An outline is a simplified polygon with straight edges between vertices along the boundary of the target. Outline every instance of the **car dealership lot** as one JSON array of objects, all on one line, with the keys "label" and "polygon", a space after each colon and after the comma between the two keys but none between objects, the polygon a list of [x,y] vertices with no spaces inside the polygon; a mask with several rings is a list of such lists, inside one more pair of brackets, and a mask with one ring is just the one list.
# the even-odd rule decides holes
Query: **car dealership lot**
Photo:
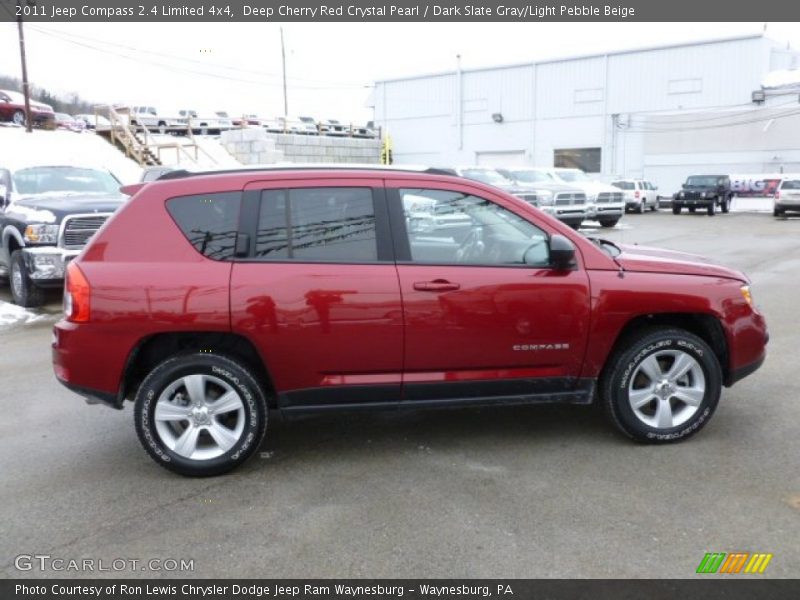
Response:
[{"label": "car dealership lot", "polygon": [[[584,227],[583,232],[627,243],[651,244],[702,254],[746,271],[752,277],[755,301],[766,314],[771,333],[768,360],[760,371],[724,392],[715,418],[695,439],[661,448],[635,445],[613,431],[594,407],[544,406],[498,409],[323,416],[288,422],[272,422],[260,455],[229,476],[198,480],[182,478],[154,466],[137,441],[130,405],[122,412],[87,405],[55,381],[50,365],[50,329],[58,309],[59,294],[53,294],[42,319],[0,330],[0,400],[5,418],[0,419],[0,499],[5,513],[0,525],[0,567],[4,576],[42,575],[38,570],[19,572],[14,567],[15,555],[44,554],[67,559],[194,559],[194,576],[360,577],[691,577],[706,552],[773,552],[766,576],[798,577],[800,560],[800,447],[796,349],[800,346],[795,304],[800,290],[800,220],[777,220],[765,214],[675,215],[664,212],[625,216],[615,230]],[[47,575],[78,576],[82,573],[49,571]],[[127,577],[154,573],[123,571]],[[0,301],[8,301],[7,288],[1,289]]]}]

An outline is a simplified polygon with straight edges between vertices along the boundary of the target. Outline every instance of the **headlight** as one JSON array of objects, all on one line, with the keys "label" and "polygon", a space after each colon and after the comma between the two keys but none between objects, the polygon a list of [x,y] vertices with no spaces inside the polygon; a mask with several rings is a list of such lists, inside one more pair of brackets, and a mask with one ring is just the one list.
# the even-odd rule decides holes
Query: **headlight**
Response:
[{"label": "headlight", "polygon": [[748,305],[752,306],[752,300],[751,287],[748,285],[744,285],[740,287],[740,291],[744,299]]},{"label": "headlight", "polygon": [[553,193],[548,190],[536,190],[535,192],[537,196],[538,203],[541,205],[553,205],[554,197]]},{"label": "headlight", "polygon": [[685,193],[684,192],[680,192],[679,194],[679,198],[683,198],[685,197]]},{"label": "headlight", "polygon": [[705,198],[706,197],[706,193],[705,192],[701,192],[700,196],[701,198]]},{"label": "headlight", "polygon": [[25,241],[30,243],[51,244],[57,243],[59,229],[59,225],[49,224],[36,224],[27,226],[24,236]]}]

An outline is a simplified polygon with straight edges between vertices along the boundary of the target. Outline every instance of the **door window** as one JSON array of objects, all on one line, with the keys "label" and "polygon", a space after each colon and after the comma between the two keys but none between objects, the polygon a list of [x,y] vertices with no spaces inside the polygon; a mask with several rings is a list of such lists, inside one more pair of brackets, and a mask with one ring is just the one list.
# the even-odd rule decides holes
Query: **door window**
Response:
[{"label": "door window", "polygon": [[376,224],[372,193],[370,188],[330,187],[264,191],[262,197],[257,231],[256,256],[262,259],[308,261],[358,262],[376,262],[377,258]]},{"label": "door window", "polygon": [[402,203],[412,262],[427,264],[474,265],[493,266],[526,265],[547,266],[549,262],[548,239],[545,232],[508,210],[490,201],[476,196],[454,191],[422,189],[399,189]]}]

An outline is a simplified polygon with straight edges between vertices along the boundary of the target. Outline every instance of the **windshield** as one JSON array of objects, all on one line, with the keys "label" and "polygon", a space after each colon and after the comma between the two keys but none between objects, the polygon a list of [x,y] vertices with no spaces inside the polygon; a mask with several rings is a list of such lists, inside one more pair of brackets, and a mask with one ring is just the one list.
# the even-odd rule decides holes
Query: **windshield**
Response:
[{"label": "windshield", "polygon": [[561,180],[568,182],[588,182],[592,180],[583,173],[583,172],[575,170],[566,170],[564,171],[557,171],[556,174]]},{"label": "windshield", "polygon": [[19,193],[28,195],[35,194],[72,192],[95,193],[117,193],[120,183],[108,172],[92,169],[72,167],[31,167],[14,172],[12,177],[15,190]]},{"label": "windshield", "polygon": [[625,190],[634,190],[635,186],[633,182],[625,181],[616,181],[611,183],[611,185],[620,189]]},{"label": "windshield", "polygon": [[687,186],[708,187],[712,187],[718,185],[719,178],[716,176],[692,176],[687,179],[686,184]]},{"label": "windshield", "polygon": [[489,169],[464,169],[462,172],[462,176],[477,181],[497,186],[508,186],[513,184],[510,180],[502,176],[496,171]]},{"label": "windshield", "polygon": [[785,180],[783,181],[780,189],[787,190],[800,190],[800,180],[796,179],[794,180]]},{"label": "windshield", "polygon": [[548,182],[552,183],[554,180],[551,176],[544,172],[532,170],[515,170],[511,172],[516,179],[522,182],[529,183]]}]

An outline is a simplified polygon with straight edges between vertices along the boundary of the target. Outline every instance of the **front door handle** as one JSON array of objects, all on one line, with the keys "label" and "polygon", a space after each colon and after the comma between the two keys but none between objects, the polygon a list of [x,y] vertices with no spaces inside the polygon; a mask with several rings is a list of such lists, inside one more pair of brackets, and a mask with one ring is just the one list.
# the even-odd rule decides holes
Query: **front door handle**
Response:
[{"label": "front door handle", "polygon": [[454,283],[441,279],[423,282],[416,282],[413,284],[413,288],[418,291],[432,291],[436,292],[445,291],[452,291],[460,289],[460,285],[458,283]]}]

